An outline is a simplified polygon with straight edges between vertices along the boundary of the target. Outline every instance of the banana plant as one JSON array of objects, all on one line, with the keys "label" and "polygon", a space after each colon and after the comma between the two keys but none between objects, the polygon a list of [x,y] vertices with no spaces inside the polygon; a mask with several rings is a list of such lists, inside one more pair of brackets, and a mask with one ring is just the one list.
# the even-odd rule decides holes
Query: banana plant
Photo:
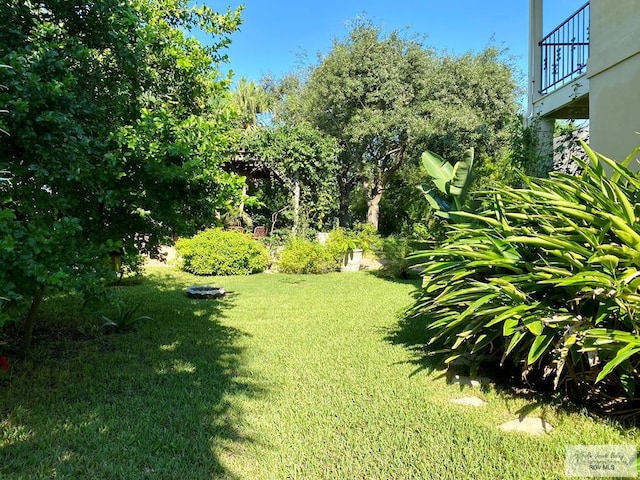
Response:
[{"label": "banana plant", "polygon": [[462,210],[466,200],[468,190],[474,178],[473,169],[474,149],[470,148],[464,152],[462,159],[453,164],[434,153],[427,150],[421,156],[422,164],[431,177],[435,187],[426,184],[418,187],[422,192],[429,203],[434,209],[437,215],[444,218],[451,218],[451,211],[458,211]]}]

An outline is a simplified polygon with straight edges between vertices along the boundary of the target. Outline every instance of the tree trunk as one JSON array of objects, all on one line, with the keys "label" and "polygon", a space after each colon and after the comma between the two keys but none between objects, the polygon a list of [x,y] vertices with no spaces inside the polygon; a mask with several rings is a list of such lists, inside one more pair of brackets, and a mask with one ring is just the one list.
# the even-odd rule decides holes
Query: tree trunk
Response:
[{"label": "tree trunk", "polygon": [[381,179],[376,179],[370,184],[366,181],[363,182],[363,190],[367,206],[367,222],[374,227],[377,232],[379,223],[380,203],[385,187]]},{"label": "tree trunk", "polygon": [[35,318],[44,295],[45,289],[46,289],[45,285],[41,285],[38,291],[34,296],[25,321],[22,345],[22,353],[23,357],[26,357],[30,349]]},{"label": "tree trunk", "polygon": [[299,226],[300,197],[301,195],[300,186],[300,182],[298,176],[295,176],[293,183],[293,225],[292,232],[297,233]]},{"label": "tree trunk", "polygon": [[[378,160],[378,170],[373,176],[370,182],[365,179],[362,182],[364,194],[367,205],[367,223],[375,227],[376,231],[378,230],[380,209],[380,202],[383,194],[389,181],[403,162],[406,144],[403,143],[396,148],[386,153],[383,158]],[[394,157],[395,161],[391,162]]]},{"label": "tree trunk", "polygon": [[242,190],[240,202],[238,208],[239,213],[239,217],[241,220],[244,216],[244,211],[245,205],[244,201],[247,195],[248,188],[246,182],[242,185]]},{"label": "tree trunk", "polygon": [[378,230],[379,223],[380,201],[382,197],[382,191],[379,192],[367,199],[367,222],[375,227],[376,231]]}]

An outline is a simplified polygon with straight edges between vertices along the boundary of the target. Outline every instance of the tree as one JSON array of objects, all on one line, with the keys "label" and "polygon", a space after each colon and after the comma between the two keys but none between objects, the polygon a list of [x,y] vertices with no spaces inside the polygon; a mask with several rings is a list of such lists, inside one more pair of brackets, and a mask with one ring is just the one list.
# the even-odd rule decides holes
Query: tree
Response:
[{"label": "tree", "polygon": [[465,149],[473,147],[475,151],[475,178],[470,190],[483,190],[499,182],[512,185],[520,181],[516,169],[523,167],[521,155],[514,151],[515,137],[522,133],[517,99],[520,91],[514,78],[514,67],[502,51],[495,47],[489,47],[478,54],[469,53],[459,56],[445,54],[439,55],[433,67],[434,71],[425,87],[425,108],[430,123],[429,132],[424,143],[411,146],[408,156],[409,161],[399,170],[387,189],[388,197],[383,201],[382,230],[386,233],[401,233],[439,238],[440,230],[433,211],[414,186],[431,181],[419,163],[421,153],[428,149],[448,158],[461,158]]},{"label": "tree", "polygon": [[270,104],[268,95],[262,86],[251,81],[247,81],[246,77],[242,77],[239,82],[235,90],[231,91],[231,104],[236,111],[238,116],[238,121],[242,129],[258,126],[258,115],[266,112]]},{"label": "tree", "polygon": [[424,85],[430,74],[433,55],[416,39],[405,39],[397,30],[385,36],[381,30],[367,22],[357,22],[345,40],[335,40],[332,49],[312,72],[304,89],[306,116],[314,125],[338,140],[341,148],[337,178],[340,192],[339,216],[341,225],[349,224],[348,214],[349,196],[358,183],[362,184],[368,207],[367,221],[377,228],[380,200],[390,179],[404,161],[408,145],[426,134],[427,122],[421,110]]},{"label": "tree", "polygon": [[424,98],[425,103],[424,111],[428,113],[430,121],[430,132],[427,148],[446,158],[459,158],[467,148],[474,147],[478,159],[487,155],[493,158],[497,158],[505,154],[510,142],[513,127],[519,111],[518,96],[521,92],[514,77],[514,67],[499,48],[491,46],[477,54],[469,53],[460,56],[445,54],[438,56],[437,61],[433,66],[434,70],[426,87]]},{"label": "tree", "polygon": [[245,157],[258,159],[266,164],[290,194],[293,217],[293,230],[298,232],[301,219],[301,207],[305,207],[307,220],[313,223],[320,228],[327,222],[330,213],[333,209],[333,203],[335,196],[335,182],[333,181],[337,165],[338,146],[334,139],[307,125],[302,124],[295,126],[278,125],[266,128],[256,129],[246,131],[242,143],[242,150]]},{"label": "tree", "polygon": [[[217,81],[215,64],[223,58],[218,54],[240,22],[238,10],[219,14],[206,7],[191,7],[186,0],[76,1],[52,0],[34,3],[9,0],[0,5],[0,18],[4,27],[0,32],[0,62],[12,67],[1,72],[7,90],[0,93],[0,103],[8,108],[1,127],[11,135],[0,140],[0,170],[10,170],[13,188],[2,192],[1,203],[4,238],[0,258],[5,267],[0,274],[0,284],[18,299],[30,299],[25,332],[25,351],[28,347],[35,312],[47,288],[89,288],[105,276],[102,259],[126,246],[135,251],[144,245],[152,250],[169,235],[189,233],[213,221],[215,208],[222,208],[239,192],[240,180],[218,169],[229,140],[230,113],[216,109],[210,99],[224,94],[229,81]],[[196,27],[213,36],[214,44],[206,48],[185,33]]]},{"label": "tree", "polygon": [[[427,48],[416,38],[406,38],[396,31],[386,34],[367,21],[356,22],[346,38],[335,40],[331,51],[321,58],[303,86],[297,102],[289,102],[289,118],[303,117],[327,134],[338,139],[341,150],[337,177],[340,190],[340,221],[343,226],[348,223],[349,200],[352,191],[360,185],[367,204],[366,220],[377,228],[380,214],[380,201],[400,169],[407,173],[413,169],[401,167],[408,161],[417,164],[422,152],[428,149],[447,157],[460,157],[466,148],[475,147],[479,165],[487,157],[500,158],[509,141],[508,130],[518,109],[517,101],[518,89],[510,66],[498,48],[490,47],[478,54],[469,53],[461,56],[439,54]],[[418,182],[404,182],[412,185]]]}]

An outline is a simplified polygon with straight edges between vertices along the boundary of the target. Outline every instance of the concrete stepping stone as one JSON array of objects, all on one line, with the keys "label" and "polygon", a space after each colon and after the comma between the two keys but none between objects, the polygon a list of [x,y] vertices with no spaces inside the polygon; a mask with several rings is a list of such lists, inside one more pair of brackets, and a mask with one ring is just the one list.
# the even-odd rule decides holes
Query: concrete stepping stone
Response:
[{"label": "concrete stepping stone", "polygon": [[463,397],[449,400],[452,403],[469,406],[480,407],[488,404],[480,398],[473,396],[468,397]]},{"label": "concrete stepping stone", "polygon": [[525,433],[533,435],[540,435],[544,433],[548,433],[553,430],[553,426],[542,419],[538,417],[525,417],[523,418],[517,419],[504,423],[498,427],[503,431],[512,431]]},{"label": "concrete stepping stone", "polygon": [[490,379],[483,377],[477,377],[473,378],[466,376],[459,375],[455,375],[447,381],[451,384],[458,384],[462,386],[469,386],[474,388],[478,388],[482,385],[490,384]]}]

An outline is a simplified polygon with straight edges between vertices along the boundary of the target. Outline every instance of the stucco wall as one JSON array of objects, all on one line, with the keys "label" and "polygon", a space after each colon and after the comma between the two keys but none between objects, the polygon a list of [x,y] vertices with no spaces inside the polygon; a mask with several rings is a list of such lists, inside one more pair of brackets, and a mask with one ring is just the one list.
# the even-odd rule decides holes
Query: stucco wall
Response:
[{"label": "stucco wall", "polygon": [[[592,148],[610,157],[620,160],[626,157],[640,142],[640,136],[635,133],[640,131],[640,0],[591,0],[591,14],[590,37],[591,50],[587,73],[589,80],[589,106],[591,135],[590,144]],[[635,164],[635,169],[640,169],[640,165]]]}]

